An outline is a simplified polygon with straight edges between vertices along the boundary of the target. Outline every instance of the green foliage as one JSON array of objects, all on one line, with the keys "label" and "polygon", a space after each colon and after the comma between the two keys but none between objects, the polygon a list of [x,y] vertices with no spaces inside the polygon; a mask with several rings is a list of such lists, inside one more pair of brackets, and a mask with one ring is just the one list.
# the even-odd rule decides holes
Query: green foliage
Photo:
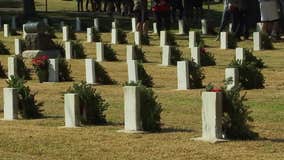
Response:
[{"label": "green foliage", "polygon": [[9,55],[10,53],[10,52],[6,47],[4,43],[0,40],[0,55]]},{"label": "green foliage", "polygon": [[76,40],[77,39],[76,36],[74,28],[69,26],[69,30],[70,28],[69,32],[69,36],[71,40]]},{"label": "green foliage", "polygon": [[192,61],[188,61],[189,79],[189,85],[191,89],[195,89],[204,87],[202,82],[205,77],[205,76],[203,72],[203,68],[202,70],[201,66],[196,63]]},{"label": "green foliage", "polygon": [[99,32],[95,29],[93,27],[93,36],[94,42],[101,42],[101,36],[100,32]]},{"label": "green foliage", "polygon": [[111,48],[111,45],[105,44],[104,47],[104,58],[108,61],[118,61],[118,60],[117,56],[116,51]]},{"label": "green foliage", "polygon": [[59,70],[59,81],[63,82],[64,81],[71,81],[74,79],[71,76],[71,67],[68,63],[64,58],[58,58]]},{"label": "green foliage", "polygon": [[153,87],[154,83],[153,82],[153,77],[152,79],[151,75],[148,74],[144,68],[142,63],[138,63],[138,75],[139,79],[141,82],[141,84],[147,87]]},{"label": "green foliage", "polygon": [[203,48],[205,47],[205,43],[203,39],[201,37],[201,33],[200,32],[196,32],[196,43],[198,47]]},{"label": "green foliage", "polygon": [[167,31],[166,35],[167,33],[167,44],[171,46],[173,46],[177,45],[176,40],[175,42],[175,37],[174,36],[171,32]]},{"label": "green foliage", "polygon": [[62,42],[56,41],[54,44],[55,49],[60,51],[60,55],[61,57],[65,57],[65,50],[64,46]]},{"label": "green foliage", "polygon": [[245,49],[245,62],[243,63],[251,63],[255,64],[257,68],[265,68],[265,65],[262,59],[260,58],[256,58],[258,57],[254,56],[251,49]]},{"label": "green foliage", "polygon": [[18,93],[19,112],[22,117],[22,118],[27,119],[39,118],[43,117],[42,112],[41,114],[42,110],[39,108],[44,104],[42,103],[38,103],[35,99],[35,95],[37,94],[32,94],[29,88],[29,87],[24,85],[25,83],[23,79],[17,78],[13,76],[11,76],[9,81],[8,79],[6,82],[7,83],[9,88],[16,88]]},{"label": "green foliage", "polygon": [[270,38],[269,35],[263,32],[259,33],[261,34],[261,37],[262,49],[274,49],[274,47]]},{"label": "green foliage", "polygon": [[216,60],[213,54],[207,51],[203,48],[200,49],[201,67],[202,66],[212,66],[216,65]]},{"label": "green foliage", "polygon": [[233,60],[228,66],[228,67],[233,68],[238,68],[239,74],[239,81],[241,84],[245,89],[249,89],[264,88],[264,84],[265,82],[263,74],[262,74],[260,69],[254,64],[256,63],[250,63],[244,62],[240,64],[238,61]]},{"label": "green foliage", "polygon": [[117,29],[117,33],[118,43],[121,44],[126,44],[127,42],[127,34],[120,29]]},{"label": "green foliage", "polygon": [[96,89],[93,89],[91,85],[86,84],[86,82],[82,82],[78,84],[75,84],[67,90],[67,93],[74,93],[78,94],[80,101],[80,111],[81,123],[86,124],[105,124],[106,122],[106,117],[104,112],[106,111],[109,105],[101,96],[100,94],[96,92]]},{"label": "green foliage", "polygon": [[135,51],[135,60],[137,60],[144,63],[147,62],[148,62],[146,58],[145,57],[145,53],[142,49],[142,48],[137,46],[136,44],[134,49]]},{"label": "green foliage", "polygon": [[0,63],[0,78],[7,78],[6,72],[1,62]]},{"label": "green foliage", "polygon": [[250,115],[252,111],[249,111],[249,106],[245,105],[243,101],[246,101],[245,95],[241,96],[240,93],[240,87],[234,87],[230,90],[224,91],[223,94],[223,115],[222,128],[227,138],[232,139],[238,139],[245,140],[254,139],[258,138],[258,134],[252,131],[251,132],[251,127],[248,123],[253,121],[253,119]]},{"label": "green foliage", "polygon": [[234,34],[232,33],[228,33],[228,48],[231,49],[235,49],[237,46],[237,40]]},{"label": "green foliage", "polygon": [[117,83],[116,82],[116,81],[112,79],[111,78],[105,70],[104,67],[97,62],[95,62],[95,68],[96,78],[96,82],[99,82],[97,83],[108,85]]},{"label": "green foliage", "polygon": [[161,130],[161,117],[162,107],[160,103],[158,101],[156,96],[151,88],[147,88],[140,83],[136,83],[130,82],[132,83],[127,83],[126,86],[137,86],[139,87],[140,95],[140,99],[141,113],[140,111],[142,122],[142,127],[144,131],[155,132],[157,132]]},{"label": "green foliage", "polygon": [[26,67],[24,60],[21,56],[15,56],[17,65],[17,76],[25,80],[30,80],[31,78],[31,70]]},{"label": "green foliage", "polygon": [[178,49],[180,48],[175,47],[171,47],[171,57],[170,58],[171,64],[176,65],[177,65],[177,62],[183,60],[182,56],[182,52]]},{"label": "green foliage", "polygon": [[82,59],[84,59],[86,57],[83,45],[78,41],[72,41],[73,47],[73,51],[75,58]]},{"label": "green foliage", "polygon": [[142,45],[150,45],[150,43],[149,36],[144,34],[141,34],[141,41]]},{"label": "green foliage", "polygon": [[44,33],[52,39],[55,38],[57,38],[55,33],[56,31],[56,29],[54,27],[50,26],[48,26],[48,29],[46,33]]}]

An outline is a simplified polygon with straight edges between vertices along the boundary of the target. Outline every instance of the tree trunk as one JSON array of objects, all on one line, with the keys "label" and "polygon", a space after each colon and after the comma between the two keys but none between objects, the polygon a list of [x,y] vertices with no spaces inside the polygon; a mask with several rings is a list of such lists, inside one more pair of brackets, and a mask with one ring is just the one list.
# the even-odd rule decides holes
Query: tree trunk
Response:
[{"label": "tree trunk", "polygon": [[30,17],[35,15],[35,5],[34,0],[23,0],[24,8],[24,16],[26,17]]}]

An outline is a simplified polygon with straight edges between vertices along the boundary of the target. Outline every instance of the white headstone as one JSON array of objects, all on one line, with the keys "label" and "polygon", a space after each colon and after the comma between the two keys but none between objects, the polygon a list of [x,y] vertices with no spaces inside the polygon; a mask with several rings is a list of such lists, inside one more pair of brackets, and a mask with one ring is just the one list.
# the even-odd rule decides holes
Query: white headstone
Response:
[{"label": "white headstone", "polygon": [[12,30],[16,30],[17,29],[16,18],[15,16],[12,16],[11,21],[11,28]]},{"label": "white headstone", "polygon": [[23,31],[23,38],[24,40],[27,34],[24,28],[25,28],[25,24],[22,25]]},{"label": "white headstone", "polygon": [[165,31],[160,31],[160,47],[162,47],[166,45],[167,45],[167,32]]},{"label": "white headstone", "polygon": [[75,127],[79,126],[80,122],[79,117],[80,119],[79,110],[79,98],[78,94],[65,94],[64,97],[64,101],[65,119],[65,127]]},{"label": "white headstone", "polygon": [[228,33],[226,32],[221,32],[220,35],[221,33],[220,38],[221,36],[220,40],[221,44],[220,48],[223,49],[228,49]]},{"label": "white headstone", "polygon": [[48,78],[48,82],[58,82],[59,80],[59,64],[58,59],[49,59],[50,62],[48,70],[49,73],[48,76],[49,74]]},{"label": "white headstone", "polygon": [[208,33],[207,28],[207,21],[204,19],[201,20],[202,30],[202,34],[207,34]]},{"label": "white headstone", "polygon": [[142,129],[142,122],[140,112],[141,112],[140,105],[140,91],[139,87],[135,86],[125,86],[124,89],[124,123],[125,127],[124,127],[126,131],[141,131]]},{"label": "white headstone", "polygon": [[118,34],[117,29],[112,29],[112,30],[111,34],[112,32],[111,37],[111,44],[118,44],[118,36],[117,38]]},{"label": "white headstone", "polygon": [[49,24],[48,23],[48,19],[46,18],[43,19],[44,24],[48,26]]},{"label": "white headstone", "polygon": [[95,66],[95,61],[92,59],[85,59],[85,68],[86,74],[85,72],[86,76],[86,80],[87,84],[95,84],[96,82]]},{"label": "white headstone", "polygon": [[179,34],[184,34],[185,33],[184,30],[184,21],[182,20],[178,20],[179,32]]},{"label": "white headstone", "polygon": [[141,32],[137,31],[138,32],[134,32],[134,41],[135,43],[133,44],[140,46],[141,44]]},{"label": "white headstone", "polygon": [[254,51],[260,51],[262,48],[262,44],[261,33],[259,32],[254,32],[253,35],[253,41],[254,47]]},{"label": "white headstone", "polygon": [[64,21],[60,21],[60,24],[61,28],[65,26],[65,22]]},{"label": "white headstone", "polygon": [[260,22],[259,21],[256,25],[256,31],[258,32],[262,31],[263,24]]},{"label": "white headstone", "polygon": [[191,49],[191,58],[193,61],[194,62],[197,64],[201,65],[200,49],[199,47],[194,47],[192,48]]},{"label": "white headstone", "polygon": [[229,80],[232,80],[228,83],[230,84],[227,84],[227,88],[225,89],[229,90],[238,85],[239,81],[239,73],[237,68],[226,68],[225,71],[225,80],[231,79]]},{"label": "white headstone", "polygon": [[104,61],[104,44],[101,42],[97,42],[96,45],[96,60],[97,62],[101,62]]},{"label": "white headstone", "polygon": [[232,23],[230,23],[229,26],[229,32],[232,33]]},{"label": "white headstone", "polygon": [[81,30],[81,21],[79,17],[77,17],[76,20],[76,32],[80,32]]},{"label": "white headstone", "polygon": [[13,88],[3,88],[3,99],[4,107],[3,105],[4,115],[4,120],[13,120],[18,118],[17,114],[18,110],[18,96],[17,89]]},{"label": "white headstone", "polygon": [[158,33],[157,24],[155,21],[153,24],[153,33],[156,34]]},{"label": "white headstone", "polygon": [[197,42],[196,32],[192,31],[190,31],[189,34],[189,48],[192,48],[197,46],[197,45],[196,42],[197,44],[196,40]]},{"label": "white headstone", "polygon": [[126,61],[131,60],[135,60],[135,46],[133,45],[127,45],[126,48],[127,57]]},{"label": "white headstone", "polygon": [[236,61],[238,61],[242,63],[245,59],[245,49],[243,48],[236,48]]},{"label": "white headstone", "polygon": [[18,76],[17,71],[17,61],[15,57],[8,57],[8,78],[10,79],[11,76],[13,76],[17,77]]},{"label": "white headstone", "polygon": [[130,83],[132,82],[137,83],[139,81],[138,72],[138,64],[136,60],[129,60],[127,61],[128,69],[128,82]]},{"label": "white headstone", "polygon": [[94,26],[95,30],[99,32],[100,31],[99,26],[99,19],[98,18],[94,18]]},{"label": "white headstone", "polygon": [[19,39],[15,39],[14,41],[15,55],[21,55],[22,53],[22,41]]},{"label": "white headstone", "polygon": [[177,74],[178,90],[186,90],[190,88],[189,83],[189,74],[188,61],[178,61],[177,64]]},{"label": "white headstone", "polygon": [[211,142],[215,142],[222,138],[222,117],[223,113],[222,108],[222,93],[220,92],[202,92],[202,140]]},{"label": "white headstone", "polygon": [[73,49],[72,42],[70,41],[66,41],[65,44],[65,58],[68,59],[72,59],[73,57]]},{"label": "white headstone", "polygon": [[171,46],[165,45],[167,46],[163,46],[162,49],[162,66],[167,66],[171,65],[171,49],[172,51]]},{"label": "white headstone", "polygon": [[69,41],[70,39],[69,26],[64,26],[62,27],[63,33],[63,41]]},{"label": "white headstone", "polygon": [[132,24],[132,32],[136,32],[137,31],[136,26],[137,23],[136,18],[132,18],[131,20]]},{"label": "white headstone", "polygon": [[112,21],[112,29],[117,29],[117,24],[115,20],[113,23]]},{"label": "white headstone", "polygon": [[9,24],[4,24],[4,37],[9,37],[10,35],[10,29]]},{"label": "white headstone", "polygon": [[93,42],[94,41],[94,37],[93,28],[87,28],[87,42]]}]

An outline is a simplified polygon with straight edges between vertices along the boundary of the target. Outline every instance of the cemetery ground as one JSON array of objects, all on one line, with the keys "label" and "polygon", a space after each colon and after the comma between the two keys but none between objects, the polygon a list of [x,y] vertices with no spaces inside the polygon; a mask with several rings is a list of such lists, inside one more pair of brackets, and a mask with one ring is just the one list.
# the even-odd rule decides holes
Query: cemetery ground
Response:
[{"label": "cemetery ground", "polygon": [[[262,58],[267,66],[262,72],[265,77],[265,89],[242,90],[242,94],[246,93],[248,101],[245,103],[250,106],[254,120],[252,124],[254,130],[260,134],[260,139],[252,141],[232,141],[215,144],[189,140],[201,136],[201,92],[205,89],[196,89],[185,91],[177,91],[176,66],[165,67],[159,66],[161,59],[158,35],[150,34],[150,46],[143,46],[143,50],[149,63],[144,63],[145,70],[153,77],[154,84],[153,88],[163,108],[162,119],[163,124],[161,133],[133,134],[118,133],[117,131],[123,128],[124,115],[123,108],[123,95],[122,84],[127,81],[126,45],[111,45],[118,55],[119,62],[100,62],[112,78],[119,83],[115,85],[94,85],[110,105],[106,113],[108,124],[104,126],[86,126],[73,129],[59,128],[64,125],[64,113],[63,94],[74,82],[44,83],[38,83],[34,73],[27,84],[33,91],[38,92],[36,99],[44,102],[43,111],[45,118],[32,120],[0,121],[0,158],[7,159],[198,159],[202,160],[209,159],[284,159],[284,70],[283,66],[284,52],[284,42],[274,43],[275,50],[253,52],[256,56]],[[204,85],[211,82],[219,86],[223,84],[225,68],[234,57],[235,50],[230,49],[226,50],[219,49],[219,42],[214,41],[215,36],[207,35],[202,37],[207,45],[206,49],[215,55],[217,66],[203,67],[205,75]],[[72,76],[75,82],[85,81],[85,66],[84,59],[67,60],[71,66]],[[85,31],[81,33],[76,33],[77,39],[81,41],[89,58],[96,58],[95,49],[95,43],[86,43],[86,35]],[[187,36],[176,36],[178,46],[183,52],[184,57],[189,56],[188,41]],[[3,39],[3,31],[0,31],[0,38],[13,54],[14,50],[14,38],[22,36],[12,36]],[[252,39],[238,43],[238,47],[252,48],[253,44]],[[102,41],[110,44],[111,37],[109,33],[102,33]],[[7,59],[9,55],[0,55],[0,61],[7,70]],[[129,30],[128,35],[128,44],[133,44],[133,34]],[[56,31],[56,41],[62,41],[61,31]],[[5,79],[0,79],[0,88],[7,87]],[[31,60],[25,60],[28,67],[32,69]],[[75,17],[61,16],[62,20],[71,18],[75,21]],[[0,104],[0,118],[3,117],[3,108]],[[59,10],[58,5],[51,3],[51,7]],[[2,90],[0,96],[0,103],[3,104]],[[62,2],[70,5],[71,1]],[[213,8],[220,9],[220,5]],[[57,17],[54,12],[52,16]]]}]

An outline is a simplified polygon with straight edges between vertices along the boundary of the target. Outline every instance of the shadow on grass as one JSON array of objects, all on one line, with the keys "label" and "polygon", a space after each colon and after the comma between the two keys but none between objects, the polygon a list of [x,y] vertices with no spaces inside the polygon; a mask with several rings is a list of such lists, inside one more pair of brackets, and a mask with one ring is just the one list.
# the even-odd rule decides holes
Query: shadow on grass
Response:
[{"label": "shadow on grass", "polygon": [[190,129],[180,128],[175,128],[169,127],[167,128],[162,128],[161,132],[157,132],[160,133],[173,133],[178,132],[187,133],[192,132],[194,131]]}]

